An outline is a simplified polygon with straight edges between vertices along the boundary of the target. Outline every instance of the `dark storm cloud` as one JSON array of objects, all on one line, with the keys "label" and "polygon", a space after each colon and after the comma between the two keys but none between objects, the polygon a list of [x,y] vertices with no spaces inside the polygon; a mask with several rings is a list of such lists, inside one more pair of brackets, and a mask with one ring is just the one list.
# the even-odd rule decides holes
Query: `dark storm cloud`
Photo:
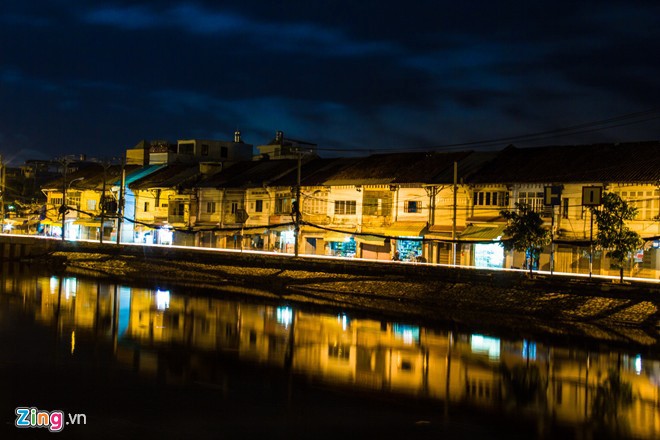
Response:
[{"label": "dark storm cloud", "polygon": [[[238,127],[247,141],[257,144],[269,140],[276,129],[329,147],[362,148],[416,148],[543,131],[655,107],[658,96],[658,31],[654,21],[660,11],[656,3],[598,2],[471,2],[467,4],[421,0],[407,4],[369,0],[320,2],[206,1],[54,1],[9,2],[0,13],[0,153],[15,150],[43,151],[47,154],[80,152],[117,154],[140,139],[202,137],[228,139]],[[574,139],[633,140],[658,137],[651,124],[640,124]]]}]

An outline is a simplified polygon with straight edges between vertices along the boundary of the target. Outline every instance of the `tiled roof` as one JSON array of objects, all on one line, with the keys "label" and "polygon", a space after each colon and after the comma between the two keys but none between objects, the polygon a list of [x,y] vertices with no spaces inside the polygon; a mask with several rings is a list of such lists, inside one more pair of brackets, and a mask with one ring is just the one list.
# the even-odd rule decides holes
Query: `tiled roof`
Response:
[{"label": "tiled roof", "polygon": [[448,169],[453,169],[453,163],[469,156],[472,152],[436,153],[420,152],[418,153],[404,153],[378,154],[359,159],[354,164],[343,169],[327,180],[326,185],[382,184],[411,183],[434,183],[441,176],[446,175]]},{"label": "tiled roof", "polygon": [[604,144],[565,146],[553,146],[533,148],[519,148],[510,146],[501,151],[496,158],[467,180],[472,183],[513,183],[536,182],[542,183],[565,182],[654,182],[660,181],[660,142],[641,142],[639,143]]},{"label": "tiled roof", "polygon": [[[69,184],[69,189],[84,190],[101,190],[103,186],[104,179],[108,190],[122,176],[122,169],[121,165],[112,165],[104,170],[104,166],[99,163],[90,162],[79,166],[79,169],[74,172],[67,173],[66,180]],[[41,186],[42,188],[47,189],[61,190],[64,182],[64,175]],[[126,173],[128,174],[140,168],[140,165],[125,165]]]},{"label": "tiled roof", "polygon": [[[359,159],[351,158],[340,158],[328,159],[316,158],[302,163],[301,170],[301,185],[310,187],[313,186],[323,186],[327,180],[343,169],[355,163]],[[271,186],[292,186],[297,184],[297,168],[294,172],[290,173],[270,183]]]},{"label": "tiled roof", "polygon": [[199,176],[200,172],[198,164],[178,163],[170,164],[151,173],[128,184],[129,188],[133,190],[140,190],[156,188],[175,188]]},{"label": "tiled roof", "polygon": [[266,186],[273,180],[281,178],[285,174],[293,172],[297,169],[297,160],[284,160],[277,160],[249,161],[239,162],[231,166],[211,177],[201,181],[195,186],[205,188],[245,188],[259,186]]}]

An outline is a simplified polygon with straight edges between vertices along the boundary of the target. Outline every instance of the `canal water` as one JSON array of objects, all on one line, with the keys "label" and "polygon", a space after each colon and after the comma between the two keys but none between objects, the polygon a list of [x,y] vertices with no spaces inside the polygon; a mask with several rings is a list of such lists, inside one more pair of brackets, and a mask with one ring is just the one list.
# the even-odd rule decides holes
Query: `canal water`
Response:
[{"label": "canal water", "polygon": [[660,438],[660,360],[642,347],[611,347],[607,344],[551,343],[526,338],[508,339],[495,334],[424,327],[412,322],[385,321],[369,316],[239,296],[220,290],[212,295],[187,289],[163,290],[156,286],[109,284],[95,279],[42,275],[21,266],[3,267],[0,288],[0,419],[2,426],[1,438],[43,437],[53,431],[71,438],[305,438],[377,437],[388,438]]}]

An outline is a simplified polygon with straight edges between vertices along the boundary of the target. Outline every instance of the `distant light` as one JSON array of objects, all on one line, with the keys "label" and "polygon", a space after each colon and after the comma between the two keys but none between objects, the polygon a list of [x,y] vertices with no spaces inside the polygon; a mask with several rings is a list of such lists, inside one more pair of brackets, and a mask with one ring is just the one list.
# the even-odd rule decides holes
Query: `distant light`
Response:
[{"label": "distant light", "polygon": [[281,237],[284,243],[293,243],[295,240],[295,234],[293,230],[286,230],[281,233]]},{"label": "distant light", "polygon": [[642,371],[642,359],[640,354],[638,354],[635,359],[635,371],[637,375],[640,375]]}]

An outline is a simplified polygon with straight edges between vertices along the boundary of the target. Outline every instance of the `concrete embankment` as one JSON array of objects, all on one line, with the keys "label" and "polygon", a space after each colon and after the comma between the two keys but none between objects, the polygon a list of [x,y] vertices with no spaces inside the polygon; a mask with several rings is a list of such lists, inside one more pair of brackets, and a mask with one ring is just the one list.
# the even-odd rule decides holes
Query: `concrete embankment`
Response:
[{"label": "concrete embankment", "polygon": [[165,260],[171,262],[184,262],[211,265],[232,266],[305,272],[367,276],[398,277],[411,280],[440,280],[447,283],[465,283],[504,288],[508,287],[541,290],[572,292],[586,294],[626,295],[656,297],[660,296],[660,284],[640,281],[619,283],[615,280],[595,278],[591,279],[580,276],[550,275],[533,273],[531,277],[527,271],[507,271],[445,266],[425,264],[398,263],[386,261],[377,262],[357,259],[341,259],[307,256],[296,258],[290,254],[241,252],[237,251],[223,251],[201,248],[195,249],[166,246],[145,246],[106,244],[83,242],[56,241],[53,250],[64,252],[95,253],[118,257],[131,257],[145,261]]},{"label": "concrete embankment", "polygon": [[420,264],[378,263],[355,259],[295,258],[291,255],[217,251],[209,249],[188,249],[160,246],[141,246],[47,240],[51,258],[64,263],[61,269],[70,275],[88,275],[124,282],[202,290],[207,294],[220,296],[232,293],[255,296],[298,305],[346,310],[392,319],[475,329],[519,336],[582,338],[619,344],[659,352],[660,285],[650,283],[624,283],[580,277],[536,276],[531,280],[526,272],[512,271],[479,270]]}]

